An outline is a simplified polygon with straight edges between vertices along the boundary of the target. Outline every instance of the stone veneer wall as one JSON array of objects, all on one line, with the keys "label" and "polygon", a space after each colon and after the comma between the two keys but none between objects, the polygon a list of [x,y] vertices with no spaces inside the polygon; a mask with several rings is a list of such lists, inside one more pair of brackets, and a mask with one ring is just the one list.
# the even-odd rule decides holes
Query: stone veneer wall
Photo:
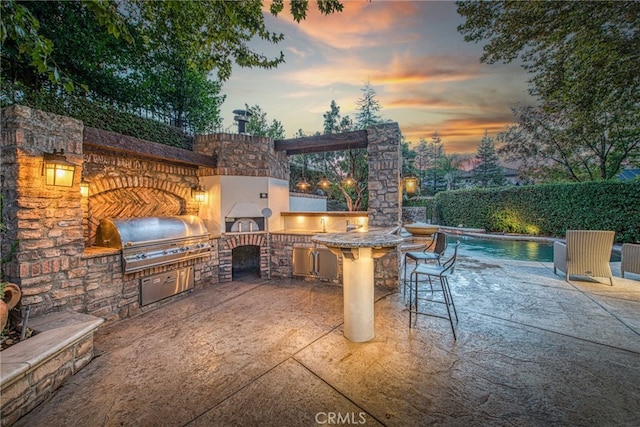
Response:
[{"label": "stone veneer wall", "polygon": [[196,135],[193,151],[206,155],[215,156],[218,161],[218,167],[214,170],[213,175],[231,175],[265,177],[288,180],[290,172],[288,158],[285,152],[275,151],[273,141],[266,137],[257,137],[240,134],[212,134],[208,135]]},{"label": "stone veneer wall", "polygon": [[[4,279],[20,286],[23,294],[22,303],[30,305],[35,309],[33,315],[67,308],[80,311],[85,305],[84,270],[81,259],[84,249],[81,196],[79,185],[82,176],[77,168],[73,187],[60,187],[46,186],[42,175],[43,153],[63,149],[68,161],[77,164],[82,164],[83,123],[74,119],[15,105],[2,110],[2,162],[0,171],[3,202],[3,219],[6,229],[2,236],[1,248],[3,258],[7,257],[11,260],[3,264]],[[9,257],[14,244],[16,251],[15,256]]]},{"label": "stone veneer wall", "polygon": [[[122,274],[120,251],[90,248],[91,236],[100,218],[108,216],[129,217],[149,215],[197,213],[197,205],[191,200],[190,191],[201,172],[198,168],[99,151],[92,145],[84,152],[83,123],[73,119],[15,105],[2,110],[2,160],[0,172],[3,201],[3,221],[6,227],[0,241],[2,256],[11,260],[3,264],[4,279],[20,286],[23,294],[22,305],[30,305],[32,317],[63,310],[79,311],[112,320],[132,316],[154,306],[140,307],[138,301],[139,283],[142,273]],[[78,165],[72,188],[46,186],[42,175],[43,153],[63,149],[69,161]],[[218,283],[218,244],[215,240],[210,257],[147,270],[143,274],[149,275],[193,265],[197,288]],[[91,183],[89,201],[81,197],[79,184],[83,174]]]},{"label": "stone veneer wall", "polygon": [[427,211],[426,207],[402,207],[402,221],[404,224],[417,223],[427,223],[427,217],[426,213]]},{"label": "stone veneer wall", "polygon": [[[397,123],[388,123],[367,128],[368,145],[367,150],[369,169],[368,185],[369,195],[369,204],[368,215],[369,227],[393,227],[401,225],[402,193],[401,188],[402,184],[401,173],[402,163],[400,139],[401,133]],[[375,260],[375,270],[374,274],[376,285],[394,288],[399,287],[400,255],[400,249],[396,248],[380,258]]]}]

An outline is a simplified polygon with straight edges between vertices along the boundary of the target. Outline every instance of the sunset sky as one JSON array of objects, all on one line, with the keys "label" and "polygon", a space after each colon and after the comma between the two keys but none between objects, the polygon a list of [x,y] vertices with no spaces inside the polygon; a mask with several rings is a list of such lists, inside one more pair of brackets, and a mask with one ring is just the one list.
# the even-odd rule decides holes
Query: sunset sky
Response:
[{"label": "sunset sky", "polygon": [[343,1],[344,12],[322,17],[312,2],[307,19],[296,24],[287,12],[276,18],[269,14],[266,19],[269,30],[285,33],[285,40],[275,46],[258,41],[251,46],[260,52],[274,56],[283,50],[287,62],[272,70],[235,68],[231,79],[224,84],[222,92],[228,96],[221,110],[226,130],[235,131],[232,111],[257,104],[266,112],[269,121],[276,119],[282,122],[288,138],[301,128],[308,136],[323,129],[323,113],[329,110],[331,101],[335,100],[342,114],[355,119],[356,101],[362,97],[362,89],[368,80],[376,92],[383,118],[397,122],[406,140],[416,144],[422,136],[429,140],[435,130],[440,134],[447,153],[471,153],[476,151],[486,129],[493,137],[512,121],[511,106],[534,103],[527,91],[527,75],[518,64],[481,64],[482,45],[465,42],[456,27],[465,21],[457,14],[455,2],[373,0],[369,1]]}]

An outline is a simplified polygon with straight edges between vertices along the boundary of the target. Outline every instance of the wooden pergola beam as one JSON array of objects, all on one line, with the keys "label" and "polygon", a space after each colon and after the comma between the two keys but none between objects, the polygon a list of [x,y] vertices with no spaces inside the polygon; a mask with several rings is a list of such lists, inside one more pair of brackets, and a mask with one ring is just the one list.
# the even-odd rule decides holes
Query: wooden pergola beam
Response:
[{"label": "wooden pergola beam", "polygon": [[318,135],[314,136],[281,140],[274,140],[275,151],[286,151],[287,155],[305,154],[345,150],[361,148],[366,148],[368,144],[367,133],[364,129],[356,131],[333,134]]},{"label": "wooden pergola beam", "polygon": [[83,135],[84,139],[83,144],[98,150],[105,150],[133,156],[149,158],[155,160],[167,160],[196,166],[217,167],[217,162],[216,158],[188,150],[149,141],[104,130],[88,127],[84,127]]}]

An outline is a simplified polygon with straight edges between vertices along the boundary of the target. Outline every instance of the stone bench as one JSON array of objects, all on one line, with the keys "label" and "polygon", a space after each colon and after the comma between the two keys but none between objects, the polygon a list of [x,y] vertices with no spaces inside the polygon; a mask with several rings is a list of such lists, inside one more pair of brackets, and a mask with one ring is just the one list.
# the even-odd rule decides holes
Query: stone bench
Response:
[{"label": "stone bench", "polygon": [[93,357],[93,332],[103,323],[104,319],[89,315],[73,312],[61,312],[31,319],[27,326],[35,331],[36,335],[2,351],[0,355],[0,382],[2,401],[1,412],[2,426],[9,426],[45,400],[70,377],[91,361]]}]

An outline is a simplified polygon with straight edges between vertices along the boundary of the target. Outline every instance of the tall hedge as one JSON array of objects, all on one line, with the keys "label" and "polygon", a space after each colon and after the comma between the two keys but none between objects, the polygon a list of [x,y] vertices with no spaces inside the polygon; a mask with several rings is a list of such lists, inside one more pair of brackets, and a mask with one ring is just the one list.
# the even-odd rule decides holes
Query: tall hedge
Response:
[{"label": "tall hedge", "polygon": [[612,230],[616,231],[616,242],[640,242],[640,179],[628,182],[603,181],[580,183],[563,183],[488,189],[472,189],[443,192],[436,194],[435,201],[437,219],[441,225],[483,228],[488,231],[546,235],[553,236],[565,236],[567,229],[591,229]]}]

